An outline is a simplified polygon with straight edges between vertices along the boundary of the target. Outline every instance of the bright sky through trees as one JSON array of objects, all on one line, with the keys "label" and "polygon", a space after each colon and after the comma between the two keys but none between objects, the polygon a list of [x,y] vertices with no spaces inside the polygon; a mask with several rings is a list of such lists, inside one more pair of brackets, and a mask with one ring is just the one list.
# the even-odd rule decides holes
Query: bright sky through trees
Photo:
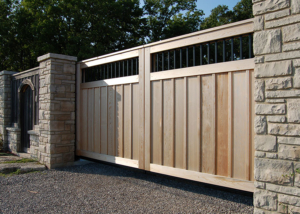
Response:
[{"label": "bright sky through trees", "polygon": [[[227,5],[231,11],[235,5],[236,5],[239,0],[197,0],[197,9],[202,9],[204,11],[205,15],[204,17],[206,17],[210,15],[212,9],[218,6],[219,5]],[[143,6],[144,4],[144,0],[140,0],[140,6]]]}]

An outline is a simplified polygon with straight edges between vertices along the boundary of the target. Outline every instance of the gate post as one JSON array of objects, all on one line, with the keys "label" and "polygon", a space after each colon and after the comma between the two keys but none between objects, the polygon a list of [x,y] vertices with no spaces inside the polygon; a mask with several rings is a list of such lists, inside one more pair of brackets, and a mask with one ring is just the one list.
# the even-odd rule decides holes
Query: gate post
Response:
[{"label": "gate post", "polygon": [[253,0],[254,28],[254,37],[253,41],[255,58],[255,91],[254,96],[256,103],[255,110],[256,116],[254,124],[254,128],[256,133],[255,142],[255,165],[254,169],[255,183],[254,204],[255,208],[254,213],[296,213],[300,212],[300,102],[300,0]]},{"label": "gate post", "polygon": [[39,76],[40,80],[39,103],[40,101],[39,114],[39,127],[40,131],[39,140],[39,152],[38,157],[39,161],[45,164],[50,168],[65,166],[74,162],[75,138],[75,64],[77,60],[77,57],[48,53],[48,54],[41,56],[37,59],[40,64],[40,71]]},{"label": "gate post", "polygon": [[11,75],[15,74],[18,72],[8,71],[1,71],[0,74],[0,133],[3,137],[0,137],[0,141],[1,139],[3,144],[3,149],[6,150],[8,149],[8,135],[6,129],[6,128],[11,126],[11,92],[12,88],[11,83]]}]

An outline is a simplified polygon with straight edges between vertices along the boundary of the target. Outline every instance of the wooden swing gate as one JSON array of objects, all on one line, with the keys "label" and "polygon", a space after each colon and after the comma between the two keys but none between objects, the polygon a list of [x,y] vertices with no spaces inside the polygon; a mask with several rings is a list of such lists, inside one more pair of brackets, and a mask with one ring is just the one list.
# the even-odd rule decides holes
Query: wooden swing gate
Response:
[{"label": "wooden swing gate", "polygon": [[206,183],[253,192],[254,146],[254,132],[253,128],[254,118],[254,61],[252,51],[253,19],[239,22],[189,34],[110,54],[82,61],[77,64],[77,111],[77,127],[76,153],[80,156],[163,174]]}]

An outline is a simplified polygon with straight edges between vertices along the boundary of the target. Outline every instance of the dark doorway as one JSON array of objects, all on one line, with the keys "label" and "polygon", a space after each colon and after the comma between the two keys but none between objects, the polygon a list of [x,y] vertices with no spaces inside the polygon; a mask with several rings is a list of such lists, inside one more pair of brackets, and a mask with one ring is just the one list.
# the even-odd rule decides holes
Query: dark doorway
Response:
[{"label": "dark doorway", "polygon": [[30,136],[28,133],[28,131],[33,129],[33,92],[31,88],[27,85],[25,85],[22,89],[20,93],[20,115],[21,135],[21,152],[29,152],[30,144]]}]

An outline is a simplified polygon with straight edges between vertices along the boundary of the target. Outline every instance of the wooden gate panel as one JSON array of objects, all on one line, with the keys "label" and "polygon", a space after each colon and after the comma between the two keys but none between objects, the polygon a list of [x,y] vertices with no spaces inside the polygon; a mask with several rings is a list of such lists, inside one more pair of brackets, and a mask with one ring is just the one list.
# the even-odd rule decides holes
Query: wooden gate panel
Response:
[{"label": "wooden gate panel", "polygon": [[140,106],[139,103],[140,99],[139,94],[140,91],[139,84],[135,83],[136,84],[132,84],[132,126],[132,159],[137,160],[139,160],[139,110]]}]

